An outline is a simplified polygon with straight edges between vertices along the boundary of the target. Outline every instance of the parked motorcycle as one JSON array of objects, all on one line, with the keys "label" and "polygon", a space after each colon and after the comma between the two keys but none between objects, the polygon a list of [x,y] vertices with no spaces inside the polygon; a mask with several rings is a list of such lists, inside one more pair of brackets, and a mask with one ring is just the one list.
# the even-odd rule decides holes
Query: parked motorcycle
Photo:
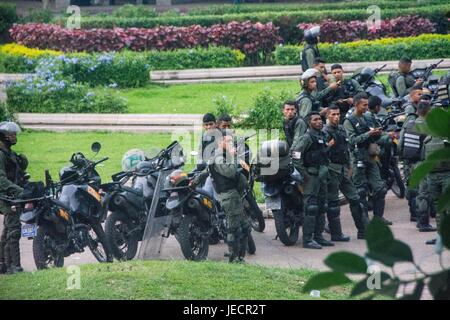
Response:
[{"label": "parked motorcycle", "polygon": [[[33,240],[33,254],[36,266],[39,270],[51,266],[60,267],[64,266],[64,258],[76,253],[84,252],[84,248],[88,247],[99,262],[112,262],[112,254],[104,232],[101,223],[106,218],[106,211],[101,202],[101,197],[98,191],[101,179],[94,167],[107,160],[107,157],[95,162],[86,158],[81,152],[73,154],[70,160],[72,166],[63,168],[60,172],[60,183],[54,183],[48,171],[45,172],[46,183],[40,182],[28,183],[25,190],[23,199],[12,201],[13,209],[21,214],[20,218],[22,222],[22,236]],[[97,154],[102,146],[98,143],[94,143],[91,148]]]},{"label": "parked motorcycle", "polygon": [[[303,222],[303,198],[301,188],[303,180],[299,172],[293,167],[289,153],[289,148],[286,142],[275,140],[264,142],[258,154],[255,169],[255,174],[256,180],[262,182],[265,199],[266,208],[271,210],[274,217],[277,234],[283,244],[287,246],[295,245],[299,237],[299,229]],[[280,167],[270,169],[278,161]]]}]

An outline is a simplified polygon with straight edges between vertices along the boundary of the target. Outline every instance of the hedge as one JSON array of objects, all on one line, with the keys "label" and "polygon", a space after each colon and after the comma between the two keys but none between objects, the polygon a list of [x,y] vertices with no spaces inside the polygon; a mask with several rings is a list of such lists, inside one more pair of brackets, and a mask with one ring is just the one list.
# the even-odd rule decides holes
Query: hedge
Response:
[{"label": "hedge", "polygon": [[7,33],[12,24],[18,21],[18,17],[16,13],[16,9],[15,5],[7,3],[0,3],[0,43],[2,42],[2,38],[4,38],[8,35]]},{"label": "hedge", "polygon": [[[355,9],[306,11],[302,10],[271,12],[251,12],[235,14],[211,15],[194,16],[192,15],[159,17],[141,18],[122,18],[107,16],[108,17],[87,16],[82,18],[81,25],[83,29],[99,28],[130,27],[150,28],[162,25],[181,26],[188,26],[197,24],[203,26],[210,26],[216,24],[223,24],[232,21],[244,21],[248,20],[263,23],[272,21],[275,24],[284,17],[290,17],[296,25],[300,23],[317,22],[327,19],[347,21],[356,20],[364,20],[368,18],[367,8],[362,9]],[[417,7],[393,9],[384,9],[382,12],[383,19],[407,15],[417,15],[428,18],[434,22],[438,22],[438,20],[449,14],[450,8],[450,4],[439,4],[425,7]],[[56,18],[52,21],[61,25],[65,25],[67,18]]]},{"label": "hedge", "polygon": [[[328,63],[339,62],[349,62],[378,61],[397,60],[406,54],[412,59],[425,59],[444,58],[450,56],[450,35],[422,35],[416,37],[394,38],[388,38],[370,41],[366,40],[352,42],[339,44],[332,44],[324,43],[319,45],[320,54]],[[280,65],[297,65],[300,63],[299,58],[303,46],[286,45],[288,46],[278,46],[274,53],[275,64]]]},{"label": "hedge", "polygon": [[[316,11],[331,10],[354,9],[365,9],[372,5],[378,5],[382,10],[389,9],[402,8],[421,7],[425,3],[415,0],[364,0],[362,1],[350,1],[334,2],[314,3],[310,4],[306,3],[288,3],[244,4],[235,5],[233,4],[213,5],[200,7],[196,7],[188,11],[188,15],[196,16],[201,15],[215,15],[232,14],[256,12],[268,12],[291,11]],[[430,0],[425,4],[429,5],[444,4],[449,1],[443,0]]]}]

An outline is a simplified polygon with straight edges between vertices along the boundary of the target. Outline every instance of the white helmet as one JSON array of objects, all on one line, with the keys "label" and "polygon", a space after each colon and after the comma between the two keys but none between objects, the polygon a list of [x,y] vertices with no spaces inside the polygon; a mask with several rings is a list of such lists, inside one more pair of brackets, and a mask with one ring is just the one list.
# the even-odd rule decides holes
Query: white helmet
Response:
[{"label": "white helmet", "polygon": [[0,123],[0,132],[4,133],[5,134],[16,133],[16,134],[21,132],[19,125],[14,122],[5,121]]},{"label": "white helmet", "polygon": [[318,77],[319,73],[320,72],[316,69],[312,68],[308,69],[301,75],[301,80],[303,81],[307,81],[312,77]]},{"label": "white helmet", "polygon": [[127,172],[132,171],[134,170],[139,163],[146,160],[145,154],[143,150],[137,149],[131,149],[126,152],[122,158],[122,170]]}]

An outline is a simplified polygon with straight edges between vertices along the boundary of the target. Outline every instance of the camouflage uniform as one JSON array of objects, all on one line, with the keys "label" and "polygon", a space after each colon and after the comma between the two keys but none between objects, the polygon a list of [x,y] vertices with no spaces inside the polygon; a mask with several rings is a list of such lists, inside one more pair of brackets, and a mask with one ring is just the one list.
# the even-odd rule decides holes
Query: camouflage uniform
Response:
[{"label": "camouflage uniform", "polygon": [[211,158],[208,162],[208,167],[199,175],[194,179],[193,184],[198,185],[202,184],[205,179],[210,175],[212,176],[214,188],[217,193],[217,198],[221,206],[227,217],[228,228],[227,233],[227,242],[230,252],[229,262],[242,261],[247,250],[248,237],[251,231],[251,223],[244,210],[242,199],[242,191],[246,187],[242,185],[247,181],[238,170],[238,166],[235,161],[229,161],[235,158],[228,154],[219,154]]},{"label": "camouflage uniform", "polygon": [[[21,235],[21,226],[20,217],[18,213],[12,211],[9,204],[0,200],[0,213],[4,215],[3,230],[0,239],[0,268],[21,267],[19,242]],[[3,197],[7,195],[11,195],[15,198],[20,197],[23,191],[22,185],[23,183],[23,173],[27,165],[27,160],[23,155],[19,156],[7,148],[0,140],[0,196]]]}]

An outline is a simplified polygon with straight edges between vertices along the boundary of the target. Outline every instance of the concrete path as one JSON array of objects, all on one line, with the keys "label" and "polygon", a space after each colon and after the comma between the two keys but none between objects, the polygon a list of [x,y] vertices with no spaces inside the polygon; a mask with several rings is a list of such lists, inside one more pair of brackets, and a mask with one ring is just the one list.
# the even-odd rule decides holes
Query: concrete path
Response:
[{"label": "concrete path", "polygon": [[[344,232],[352,237],[349,243],[336,243],[336,247],[330,247],[319,250],[303,249],[300,240],[296,246],[286,247],[278,240],[274,239],[276,234],[274,226],[273,219],[266,220],[266,229],[264,233],[252,232],[256,243],[257,251],[255,255],[246,257],[247,263],[288,268],[310,268],[320,270],[328,270],[323,261],[330,253],[343,250],[361,254],[366,253],[366,243],[362,240],[356,240],[356,231],[347,205],[342,208],[342,221]],[[407,204],[404,199],[399,199],[389,192],[387,196],[385,217],[395,222],[392,227],[395,237],[411,246],[415,258],[423,270],[430,272],[440,270],[438,257],[433,250],[433,246],[425,246],[425,241],[434,237],[436,233],[421,233],[417,231],[415,224],[409,221],[409,214]],[[32,254],[32,241],[25,239],[21,239],[21,248],[22,264],[26,271],[36,270]],[[179,246],[174,237],[170,237],[166,242],[161,259],[183,259]],[[75,254],[65,260],[65,266],[92,263],[98,263],[88,249],[87,253]],[[208,258],[215,261],[227,261],[223,255],[227,250],[226,244],[210,246]],[[395,270],[397,274],[406,274],[413,277],[415,273],[414,267],[410,264],[400,264]],[[444,265],[450,266],[450,255],[448,251],[444,257]],[[0,231],[3,227],[3,217],[0,215]],[[423,298],[428,299],[432,296],[425,292]],[[328,238],[329,234],[324,236]]]}]

